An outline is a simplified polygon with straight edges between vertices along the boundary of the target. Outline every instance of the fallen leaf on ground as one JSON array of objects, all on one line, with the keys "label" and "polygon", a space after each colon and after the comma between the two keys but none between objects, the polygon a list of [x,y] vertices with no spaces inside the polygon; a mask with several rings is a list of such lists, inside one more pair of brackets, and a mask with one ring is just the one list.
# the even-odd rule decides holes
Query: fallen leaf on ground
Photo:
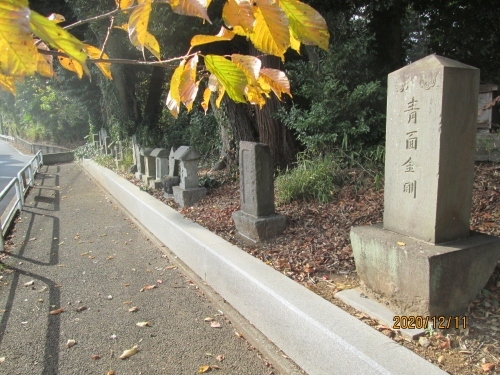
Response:
[{"label": "fallen leaf on ground", "polygon": [[69,348],[74,347],[72,346],[76,345],[76,341],[72,339],[69,339],[66,344],[66,347]]},{"label": "fallen leaf on ground", "polygon": [[495,364],[493,363],[485,363],[484,365],[483,363],[481,367],[484,372],[486,372],[493,371],[495,368]]},{"label": "fallen leaf on ground", "polygon": [[119,358],[122,359],[126,359],[138,353],[138,351],[139,351],[137,346],[135,346],[131,349],[125,350]]},{"label": "fallen leaf on ground", "polygon": [[107,260],[111,260],[115,258],[112,256],[108,256]]},{"label": "fallen leaf on ground", "polygon": [[240,338],[244,337],[243,336],[242,334],[236,331],[235,330],[235,334]]},{"label": "fallen leaf on ground", "polygon": [[83,252],[85,253],[81,253],[80,256],[85,256],[89,254],[89,252]]},{"label": "fallen leaf on ground", "polygon": [[93,360],[97,360],[101,358],[101,356],[99,355],[94,355],[91,357]]},{"label": "fallen leaf on ground", "polygon": [[205,322],[209,322],[214,321],[214,319],[210,317],[208,317],[204,319]]},{"label": "fallen leaf on ground", "polygon": [[5,361],[5,357],[0,357],[0,363],[6,362]]},{"label": "fallen leaf on ground", "polygon": [[143,327],[151,327],[150,322],[148,321],[144,322],[140,322],[136,323],[136,326]]},{"label": "fallen leaf on ground", "polygon": [[87,307],[86,306],[82,306],[77,308],[76,307],[76,312],[81,312],[87,310]]},{"label": "fallen leaf on ground", "polygon": [[48,313],[51,315],[57,315],[65,311],[65,309],[63,308],[58,308],[60,309],[53,310]]},{"label": "fallen leaf on ground", "polygon": [[155,286],[157,285],[147,285],[143,287],[140,291],[141,292],[145,291],[146,290],[151,290],[157,287]]},{"label": "fallen leaf on ground", "polygon": [[135,312],[139,311],[139,308],[135,306],[133,307],[132,307],[127,311],[131,312]]},{"label": "fallen leaf on ground", "polygon": [[407,244],[404,242],[398,242],[396,243],[400,246],[404,246]]},{"label": "fallen leaf on ground", "polygon": [[221,324],[219,322],[215,321],[211,322],[210,326],[213,328],[221,328]]},{"label": "fallen leaf on ground", "polygon": [[25,287],[31,286],[34,285],[34,280],[32,280],[30,281],[25,283],[24,286]]},{"label": "fallen leaf on ground", "polygon": [[204,365],[206,366],[202,366],[198,369],[198,373],[206,373],[210,371],[211,369],[212,368],[208,365]]},{"label": "fallen leaf on ground", "polygon": [[175,266],[169,266],[165,267],[165,270],[175,269],[177,267]]},{"label": "fallen leaf on ground", "polygon": [[217,361],[222,362],[225,358],[225,356],[223,355],[218,355],[216,358]]},{"label": "fallen leaf on ground", "polygon": [[156,282],[158,283],[156,284],[161,284],[164,282],[160,279],[159,278]]},{"label": "fallen leaf on ground", "polygon": [[115,375],[115,371],[111,370],[109,371],[108,371],[106,375]]}]

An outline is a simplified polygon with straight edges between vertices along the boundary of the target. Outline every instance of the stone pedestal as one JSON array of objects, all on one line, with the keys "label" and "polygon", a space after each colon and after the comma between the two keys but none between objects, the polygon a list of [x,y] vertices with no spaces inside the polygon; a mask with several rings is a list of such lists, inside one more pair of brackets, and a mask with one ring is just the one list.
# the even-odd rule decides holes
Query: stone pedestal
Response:
[{"label": "stone pedestal", "polygon": [[174,186],[173,191],[174,199],[181,207],[190,206],[205,197],[207,189],[199,187],[198,168],[198,160],[201,156],[197,151],[190,147],[186,146],[180,146],[175,152],[174,156],[176,160],[180,160],[180,181],[179,186]]},{"label": "stone pedestal", "polygon": [[382,224],[372,226],[354,227],[351,231],[351,242],[356,263],[356,269],[366,293],[387,304],[396,315],[444,316],[463,315],[468,305],[485,285],[494,270],[500,255],[500,238],[472,232],[470,237],[438,245],[434,245],[383,229]]},{"label": "stone pedestal", "polygon": [[239,235],[243,237],[243,238],[252,242],[259,242],[274,238],[282,233],[286,228],[286,216],[274,214],[266,216],[254,216],[243,211],[235,211],[232,216]]},{"label": "stone pedestal", "polygon": [[179,204],[182,207],[188,207],[193,205],[197,202],[205,197],[206,193],[206,188],[200,187],[202,188],[191,188],[185,189],[179,186],[173,186],[173,194],[175,202]]},{"label": "stone pedestal", "polygon": [[142,177],[142,182],[146,184],[148,184],[150,180],[154,180],[156,176],[156,162],[155,157],[151,156],[152,148],[143,148],[145,149],[141,149],[141,155],[143,158],[144,171]]},{"label": "stone pedestal", "polygon": [[500,243],[498,238],[470,232],[472,189],[474,178],[474,158],[479,80],[479,70],[443,57],[432,55],[390,74],[388,80],[384,207],[383,225],[351,228],[351,241],[358,274],[367,294],[377,295],[402,315],[447,316],[464,314],[468,304],[485,285],[497,262]]},{"label": "stone pedestal", "polygon": [[286,217],[275,214],[274,197],[274,190],[273,167],[269,146],[261,143],[247,142],[240,142],[239,160],[240,182],[241,211],[236,211],[232,215],[238,233],[244,238],[254,242],[259,242],[265,240],[271,239],[281,234],[286,229]]}]

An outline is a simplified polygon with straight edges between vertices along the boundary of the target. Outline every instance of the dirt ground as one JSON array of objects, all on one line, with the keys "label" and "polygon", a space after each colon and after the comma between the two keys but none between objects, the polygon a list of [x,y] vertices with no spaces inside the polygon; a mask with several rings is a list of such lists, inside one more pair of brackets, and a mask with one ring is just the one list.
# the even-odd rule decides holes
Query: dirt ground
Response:
[{"label": "dirt ground", "polygon": [[[375,189],[374,182],[361,171],[353,169],[350,173],[351,182],[340,190],[334,202],[327,204],[312,202],[295,202],[278,206],[275,211],[288,217],[288,229],[274,241],[259,245],[250,245],[240,242],[235,235],[235,228],[230,214],[239,209],[239,185],[235,176],[225,172],[207,173],[215,186],[209,189],[206,198],[193,207],[180,209],[173,200],[164,199],[162,192],[152,190],[149,192],[184,215],[234,244],[363,321],[451,374],[500,374],[500,262],[484,289],[468,307],[466,329],[444,332],[428,331],[425,338],[413,341],[404,340],[399,333],[342,303],[333,297],[336,292],[359,285],[349,238],[350,226],[375,224],[382,221],[383,201],[383,191]],[[500,237],[500,164],[490,163],[476,164],[471,225],[472,230]]]}]

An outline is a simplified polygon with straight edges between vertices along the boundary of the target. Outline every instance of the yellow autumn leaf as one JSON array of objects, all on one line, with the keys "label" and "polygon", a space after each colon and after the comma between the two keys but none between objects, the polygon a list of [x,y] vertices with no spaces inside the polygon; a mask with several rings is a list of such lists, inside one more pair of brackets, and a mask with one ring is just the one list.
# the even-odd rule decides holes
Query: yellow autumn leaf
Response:
[{"label": "yellow autumn leaf", "polygon": [[134,5],[135,1],[136,0],[117,0],[117,6],[118,4],[121,10],[126,9]]},{"label": "yellow autumn leaf", "polygon": [[144,46],[159,60],[161,60],[160,53],[160,47],[158,42],[155,37],[151,33],[147,32],[145,36],[145,41]]},{"label": "yellow autumn leaf", "polygon": [[281,95],[284,93],[291,97],[290,86],[289,80],[284,72],[277,69],[264,68],[260,70],[260,78],[262,78],[265,83],[267,83],[279,99],[281,99]]},{"label": "yellow autumn leaf", "polygon": [[262,64],[261,60],[256,57],[247,55],[233,54],[231,56],[231,60],[246,74],[248,82],[255,83],[259,77],[259,72],[261,68]]},{"label": "yellow autumn leaf", "polygon": [[211,370],[211,366],[207,365],[203,366],[200,366],[198,370],[198,373],[206,373],[210,371]]},{"label": "yellow autumn leaf", "polygon": [[207,55],[204,59],[207,70],[216,76],[218,81],[225,89],[231,99],[236,102],[246,102],[244,95],[245,88],[247,84],[246,74],[234,63],[221,56],[215,55]]},{"label": "yellow autumn leaf", "polygon": [[62,67],[70,71],[75,72],[80,79],[82,78],[84,71],[84,69],[82,65],[77,61],[67,57],[62,56],[58,56],[58,59]]},{"label": "yellow autumn leaf", "polygon": [[222,26],[221,29],[217,35],[195,35],[191,40],[190,44],[192,47],[209,43],[223,41],[229,41],[233,39],[235,35],[235,33],[229,30]]},{"label": "yellow autumn leaf", "polygon": [[184,69],[185,61],[183,60],[180,64],[175,70],[172,76],[170,84],[170,89],[167,98],[166,104],[170,111],[173,116],[177,118],[180,110],[180,106],[181,100],[179,90],[181,79]]},{"label": "yellow autumn leaf", "polygon": [[[43,76],[48,77],[53,77],[54,75],[53,64],[53,56],[49,55],[45,55],[40,53],[37,53],[37,73],[38,73]],[[45,43],[41,42],[37,46],[39,50],[49,50],[48,46]]]},{"label": "yellow autumn leaf", "polygon": [[128,29],[129,37],[131,42],[138,50],[143,51],[145,45],[148,32],[147,28],[148,28],[150,14],[151,12],[151,0],[145,0],[133,10],[130,16],[128,24]]},{"label": "yellow autumn leaf", "polygon": [[0,73],[0,88],[15,95],[16,90],[15,89],[15,78],[12,76],[7,76]]},{"label": "yellow autumn leaf", "polygon": [[284,61],[284,54],[290,45],[290,36],[288,20],[285,13],[274,0],[253,0],[256,5],[253,8],[256,21],[254,26],[253,31],[250,35],[250,39],[256,48],[263,52],[279,57]]},{"label": "yellow autumn leaf", "polygon": [[[101,55],[101,50],[91,45],[86,44],[85,46],[88,56],[92,59],[97,59],[101,58],[104,59],[108,59],[108,56],[104,53],[102,53],[102,58]],[[112,80],[112,76],[111,71],[110,69],[111,65],[110,63],[95,63],[98,68],[106,78]]]},{"label": "yellow autumn leaf", "polygon": [[169,3],[173,11],[178,14],[198,17],[210,22],[207,11],[207,9],[210,4],[211,0],[168,0]]},{"label": "yellow autumn leaf", "polygon": [[198,55],[194,55],[185,65],[185,67],[180,79],[179,90],[180,101],[184,104],[189,111],[191,110],[198,91],[198,85],[196,81],[196,72],[198,61]]},{"label": "yellow autumn leaf", "polygon": [[204,91],[203,96],[203,100],[201,104],[201,105],[204,110],[205,114],[207,113],[209,107],[210,99],[212,93],[211,89],[207,87]]},{"label": "yellow autumn leaf", "polygon": [[248,85],[245,90],[245,95],[247,99],[250,104],[257,105],[261,108],[265,105],[266,101],[266,100],[263,95],[264,94],[265,94],[261,88],[257,85]]},{"label": "yellow autumn leaf", "polygon": [[220,108],[221,102],[224,96],[226,91],[224,87],[225,86],[219,85],[218,90],[218,96],[216,100],[216,108]]},{"label": "yellow autumn leaf", "polygon": [[284,11],[289,20],[290,28],[296,36],[299,41],[307,45],[316,45],[325,50],[328,50],[329,38],[329,34],[327,25],[325,19],[314,9],[310,6],[297,0],[280,0],[279,5]]},{"label": "yellow autumn leaf", "polygon": [[30,22],[33,33],[42,39],[47,44],[63,52],[68,55],[68,57],[77,62],[81,65],[84,71],[88,73],[88,70],[85,64],[87,56],[84,50],[84,44],[64,29],[35,12],[31,11],[30,16]]},{"label": "yellow autumn leaf", "polygon": [[53,13],[47,17],[48,19],[49,20],[57,24],[65,21],[65,17],[59,14]]},{"label": "yellow autumn leaf", "polygon": [[24,76],[34,74],[37,68],[36,47],[33,42],[30,25],[29,16],[31,12],[28,6],[28,1],[5,0],[0,2],[0,73],[13,76]]},{"label": "yellow autumn leaf", "polygon": [[300,50],[301,42],[295,37],[293,32],[290,32],[290,47],[298,53],[300,54]]},{"label": "yellow autumn leaf", "polygon": [[223,8],[222,17],[225,23],[228,27],[235,28],[234,30],[237,34],[242,35],[249,35],[253,28],[255,23],[255,19],[252,8],[252,3],[248,0],[227,0]]}]

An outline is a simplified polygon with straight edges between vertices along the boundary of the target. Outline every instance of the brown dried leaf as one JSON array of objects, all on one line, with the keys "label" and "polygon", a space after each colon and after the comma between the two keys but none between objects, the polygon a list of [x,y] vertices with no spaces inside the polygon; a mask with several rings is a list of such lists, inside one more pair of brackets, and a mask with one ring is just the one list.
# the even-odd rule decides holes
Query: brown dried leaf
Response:
[{"label": "brown dried leaf", "polygon": [[99,355],[94,355],[91,357],[94,361],[95,360],[101,359],[101,356]]},{"label": "brown dried leaf", "polygon": [[218,355],[216,358],[217,361],[222,362],[225,358],[225,356],[223,355]]},{"label": "brown dried leaf", "polygon": [[485,372],[493,371],[495,368],[495,364],[493,363],[486,363],[481,365],[482,370]]},{"label": "brown dried leaf", "polygon": [[406,243],[404,242],[398,242],[396,243],[400,246],[406,246]]},{"label": "brown dried leaf", "polygon": [[155,286],[157,285],[147,285],[143,287],[140,291],[141,292],[145,291],[146,290],[151,290],[157,287]]},{"label": "brown dried leaf", "polygon": [[221,324],[220,323],[216,321],[212,321],[210,325],[213,328],[221,328]]},{"label": "brown dried leaf", "polygon": [[141,327],[151,327],[151,325],[149,321],[144,321],[146,322],[140,322],[136,323],[136,326]]},{"label": "brown dried leaf", "polygon": [[135,312],[139,311],[139,308],[136,306],[129,308],[129,310],[127,311],[131,312]]},{"label": "brown dried leaf", "polygon": [[51,315],[57,315],[65,311],[65,309],[63,308],[58,308],[60,309],[53,310],[48,313]]}]

